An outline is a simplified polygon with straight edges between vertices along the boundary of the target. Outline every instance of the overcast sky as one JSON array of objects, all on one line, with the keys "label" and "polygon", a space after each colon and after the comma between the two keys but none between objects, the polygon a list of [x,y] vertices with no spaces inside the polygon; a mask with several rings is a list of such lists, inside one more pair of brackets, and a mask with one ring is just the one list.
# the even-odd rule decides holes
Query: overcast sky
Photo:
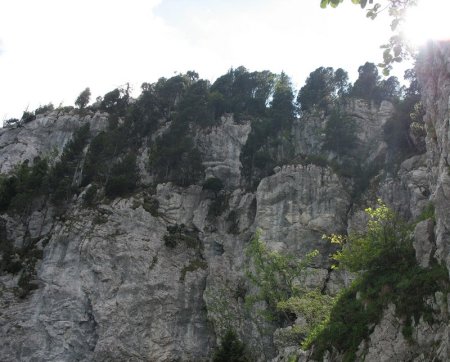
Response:
[{"label": "overcast sky", "polygon": [[[300,87],[310,72],[320,66],[343,67],[355,79],[358,67],[367,61],[380,62],[381,54],[379,46],[389,38],[388,18],[381,17],[375,21],[368,20],[361,9],[347,1],[336,9],[320,9],[319,0],[55,0],[0,0],[0,121],[13,117],[19,118],[26,107],[30,110],[47,103],[71,105],[84,87],[90,87],[93,99],[129,81],[138,93],[141,82],[155,82],[160,76],[170,77],[176,72],[197,71],[201,77],[213,81],[232,67],[243,65],[250,70],[284,71],[291,76],[296,87]],[[396,74],[402,74],[402,67]]]}]

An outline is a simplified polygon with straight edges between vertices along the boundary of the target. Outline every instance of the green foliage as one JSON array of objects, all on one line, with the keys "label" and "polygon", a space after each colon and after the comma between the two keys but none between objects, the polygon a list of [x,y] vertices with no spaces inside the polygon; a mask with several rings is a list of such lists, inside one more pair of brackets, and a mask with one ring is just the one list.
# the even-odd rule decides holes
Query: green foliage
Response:
[{"label": "green foliage", "polygon": [[113,116],[113,119],[118,119],[116,118],[122,116],[126,113],[130,96],[129,95],[129,85],[127,85],[127,88],[117,88],[111,91],[104,95],[103,99],[100,105],[100,109],[109,113]]},{"label": "green foliage", "polygon": [[305,325],[300,327],[297,332],[303,335],[307,335],[317,325],[321,323],[330,316],[331,310],[334,304],[334,298],[328,295],[326,295],[317,290],[310,290],[299,296],[293,296],[286,300],[281,300],[277,305],[277,309],[281,311],[292,313],[298,316],[302,316],[305,321]]},{"label": "green foliage", "polygon": [[153,84],[143,83],[142,86],[142,93],[132,105],[129,114],[130,120],[131,120],[134,133],[142,135],[147,135],[158,127],[158,122],[163,116],[162,110]]},{"label": "green foliage", "polygon": [[0,210],[5,212],[9,210],[21,214],[25,214],[28,210],[34,197],[38,196],[47,190],[48,174],[49,167],[47,159],[36,158],[34,164],[30,167],[26,161],[19,165],[11,176],[0,178]]},{"label": "green foliage", "polygon": [[298,94],[297,101],[302,111],[312,111],[313,109],[317,109],[327,111],[339,97],[343,97],[347,94],[349,89],[348,76],[347,72],[340,68],[335,71],[330,67],[321,67],[310,73],[310,74],[306,81],[305,85],[301,88]]},{"label": "green foliage", "polygon": [[57,204],[67,200],[73,193],[77,189],[78,185],[74,180],[74,177],[77,171],[83,156],[83,152],[89,138],[90,132],[90,127],[89,123],[86,123],[75,132],[72,139],[67,143],[59,160],[49,172],[49,191],[53,201]]},{"label": "green foliage", "polygon": [[380,90],[378,86],[380,79],[377,68],[374,63],[366,62],[365,64],[359,67],[358,71],[359,75],[352,88],[351,93],[352,96],[370,101],[374,100],[378,102],[380,101]]},{"label": "green foliage", "polygon": [[171,127],[168,132],[157,138],[152,146],[149,159],[150,168],[152,172],[156,177],[156,182],[164,182],[171,181],[180,186],[187,186],[196,182],[203,178],[204,168],[202,164],[200,152],[196,148],[185,124],[175,122]]},{"label": "green foliage", "polygon": [[[424,111],[420,101],[421,97],[420,91],[417,84],[416,76],[413,70],[405,71],[405,79],[410,80],[410,86],[404,90],[404,97],[395,103],[395,110],[393,115],[385,124],[383,129],[384,133],[384,138],[388,146],[388,158],[391,167],[398,165],[407,158],[415,154],[419,154],[425,152],[425,132],[423,120]],[[416,138],[413,142],[411,134]]]},{"label": "green foliage", "polygon": [[137,168],[136,163],[136,154],[128,154],[121,160],[113,165],[110,171],[109,177],[105,185],[105,195],[110,198],[118,197],[126,195],[133,191],[136,187],[138,176]]},{"label": "green foliage", "polygon": [[325,135],[323,148],[334,152],[339,156],[345,156],[351,153],[357,145],[356,128],[356,123],[352,118],[345,116],[336,109],[334,109],[331,113],[326,123],[324,131]]},{"label": "green foliage", "polygon": [[165,246],[169,248],[174,248],[180,244],[183,244],[189,248],[200,250],[202,247],[201,241],[198,237],[198,230],[191,230],[187,228],[184,224],[175,224],[175,225],[167,227],[167,234],[163,238]]},{"label": "green foliage", "polygon": [[429,202],[422,212],[418,218],[418,222],[426,220],[431,219],[435,222],[435,208],[432,202]]},{"label": "green foliage", "polygon": [[91,92],[89,87],[88,87],[84,90],[83,90],[77,98],[75,102],[75,105],[79,107],[80,109],[84,109],[88,104],[90,100]]},{"label": "green foliage", "polygon": [[228,330],[222,339],[221,344],[214,354],[213,358],[213,362],[247,362],[251,360],[246,356],[245,345],[238,339],[236,335],[232,330]]},{"label": "green foliage", "polygon": [[91,142],[87,153],[85,159],[83,170],[83,178],[80,185],[85,186],[94,182],[99,187],[105,187],[105,196],[112,198],[125,195],[133,191],[137,186],[138,181],[137,158],[136,154],[141,142],[140,136],[135,132],[135,128],[128,120],[114,128],[99,133]]},{"label": "green foliage", "polygon": [[183,97],[176,108],[178,112],[177,116],[181,122],[198,124],[201,127],[206,127],[215,125],[213,110],[209,102],[209,83],[206,81],[200,80],[188,87]]},{"label": "green foliage", "polygon": [[316,326],[303,343],[304,349],[314,346],[312,358],[320,360],[327,349],[331,351],[334,349],[343,354],[346,361],[356,360],[355,354],[360,343],[369,336],[373,328],[380,320],[384,309],[392,302],[396,307],[396,313],[405,323],[403,330],[406,336],[410,335],[413,320],[416,324],[422,315],[428,321],[433,319],[432,309],[426,302],[427,297],[433,296],[437,290],[449,290],[450,284],[446,267],[435,263],[429,268],[422,268],[417,263],[410,235],[410,228],[400,220],[396,214],[379,200],[379,207],[366,209],[369,219],[366,232],[346,237],[333,235],[330,240],[343,246],[342,250],[336,253],[333,258],[339,262],[339,267],[360,273],[350,288],[343,290],[336,300],[328,319]]},{"label": "green foliage", "polygon": [[210,103],[216,118],[226,113],[233,113],[236,119],[259,117],[265,116],[270,97],[274,93],[275,75],[269,71],[255,72],[250,72],[242,66],[235,69],[231,69],[228,73],[218,78],[211,87],[210,92]]},{"label": "green foliage", "polygon": [[[7,239],[6,235],[2,235],[0,241],[0,250],[2,257],[0,261],[0,273],[20,274],[18,282],[18,289],[14,292],[21,298],[25,298],[30,292],[38,287],[34,280],[36,275],[35,264],[43,257],[43,251],[37,247],[36,243],[32,241],[28,241],[24,246],[18,248],[14,246],[13,242]],[[6,234],[3,229],[1,234]]]},{"label": "green foliage", "polygon": [[202,190],[208,190],[214,192],[214,193],[217,198],[217,194],[224,188],[224,185],[221,179],[214,177],[209,177],[203,184]]},{"label": "green foliage", "polygon": [[[397,215],[380,200],[378,200],[379,206],[376,208],[367,208],[365,211],[369,218],[367,225],[367,229],[364,233],[356,234],[352,234],[348,239],[339,235],[332,235],[330,241],[342,246],[342,250],[337,252],[333,257],[339,264],[339,266],[352,272],[375,270],[389,266],[392,258],[397,259],[397,254],[401,255],[408,254],[411,246],[411,242],[409,226],[402,222]],[[379,263],[384,258],[383,266]]]},{"label": "green foliage", "polygon": [[179,74],[175,76],[168,79],[164,78],[160,78],[156,84],[154,85],[155,93],[157,97],[159,106],[163,115],[170,120],[173,111],[174,111],[177,101],[181,99],[185,92],[191,81],[190,77]]},{"label": "green foliage", "polygon": [[36,117],[33,112],[24,111],[20,121],[21,125],[22,124],[28,123],[36,119]]},{"label": "green foliage", "polygon": [[277,77],[276,81],[269,114],[273,124],[274,129],[278,131],[282,129],[290,129],[290,128],[295,117],[296,111],[293,101],[294,101],[294,94],[290,78],[283,72]]},{"label": "green foliage", "polygon": [[40,114],[46,114],[54,110],[54,107],[52,103],[49,103],[49,104],[38,107],[34,112],[34,113],[36,116]]},{"label": "green foliage", "polygon": [[286,318],[286,313],[280,313],[278,306],[280,302],[284,302],[288,300],[292,297],[299,297],[305,292],[303,288],[297,284],[297,279],[318,253],[316,250],[308,254],[301,260],[289,254],[284,254],[268,249],[264,242],[260,240],[258,231],[248,245],[246,252],[251,261],[251,265],[246,272],[247,276],[254,285],[258,287],[258,293],[246,296],[246,302],[249,306],[258,301],[265,301],[267,305],[267,311],[264,312],[265,316],[272,320],[282,320]]}]

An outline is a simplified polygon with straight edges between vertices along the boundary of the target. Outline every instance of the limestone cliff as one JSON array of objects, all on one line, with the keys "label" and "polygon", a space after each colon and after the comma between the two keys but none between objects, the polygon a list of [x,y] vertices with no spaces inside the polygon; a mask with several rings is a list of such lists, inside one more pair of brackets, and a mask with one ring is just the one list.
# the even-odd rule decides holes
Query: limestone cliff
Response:
[{"label": "limestone cliff", "polygon": [[[380,197],[409,220],[417,220],[431,200],[435,207],[435,223],[427,218],[416,225],[414,246],[419,263],[426,268],[434,258],[445,263],[450,271],[449,152],[450,46],[442,44],[430,47],[422,56],[418,68],[426,111],[427,152],[404,159],[395,172],[374,166],[386,161],[388,152],[382,129],[393,113],[393,105],[387,101],[377,104],[355,99],[346,105],[345,112],[357,125],[356,148],[343,158],[331,151],[323,152],[323,160],[313,159],[323,151],[324,131],[328,115],[318,112],[297,120],[283,136],[292,146],[291,162],[279,162],[274,171],[262,176],[255,189],[244,177],[243,154],[254,124],[250,119],[237,121],[227,113],[207,127],[188,126],[180,131],[178,141],[182,143],[182,134],[192,134],[192,142],[186,142],[187,157],[180,164],[181,174],[192,175],[193,182],[170,178],[172,163],[158,175],[148,160],[154,149],[157,136],[168,134],[172,125],[162,116],[151,126],[153,134],[139,138],[136,187],[121,196],[108,197],[108,190],[101,189],[112,180],[113,166],[107,168],[100,183],[93,176],[85,183],[70,175],[69,185],[78,191],[69,193],[62,206],[47,195],[37,195],[22,213],[7,210],[0,216],[0,238],[2,242],[2,262],[14,265],[0,275],[0,361],[209,361],[225,331],[232,328],[246,345],[253,359],[281,361],[294,355],[301,360],[310,360],[309,353],[299,350],[297,341],[284,340],[280,337],[287,325],[278,325],[262,319],[257,310],[261,305],[251,308],[245,305],[246,296],[254,288],[246,273],[250,263],[245,248],[258,228],[269,248],[301,257],[315,248],[321,252],[299,282],[333,296],[352,281],[352,276],[342,271],[332,271],[329,255],[335,250],[321,235],[356,230],[365,222],[362,210]],[[125,116],[104,112],[53,111],[21,126],[0,130],[0,171],[5,177],[26,160],[31,166],[37,157],[50,159],[50,168],[63,158],[63,151],[79,126],[90,124],[89,133],[74,166],[81,180],[87,173],[93,149],[103,152],[97,137],[113,136],[112,119],[120,125]],[[404,322],[396,316],[394,304],[385,309],[380,323],[372,328],[371,336],[359,346],[358,359],[370,361],[445,360],[450,356],[448,310],[450,294],[443,290],[428,299],[435,313],[433,323],[421,319],[412,332],[413,344],[400,333]],[[342,170],[343,164],[354,161],[363,170],[372,169],[369,179],[362,182],[359,175],[350,175]],[[111,157],[94,166],[100,168],[109,163],[120,164],[130,151],[120,154],[112,146]],[[223,183],[219,189],[203,188],[204,180],[217,178]],[[185,165],[199,159],[203,168],[200,174]],[[334,352],[327,355],[328,360],[338,360],[343,356]]]}]

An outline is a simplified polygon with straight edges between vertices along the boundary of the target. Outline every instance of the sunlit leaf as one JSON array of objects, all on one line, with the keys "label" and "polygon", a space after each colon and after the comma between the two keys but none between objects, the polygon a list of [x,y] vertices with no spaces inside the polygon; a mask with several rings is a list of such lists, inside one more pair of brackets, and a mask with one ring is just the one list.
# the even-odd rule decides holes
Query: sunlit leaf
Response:
[{"label": "sunlit leaf", "polygon": [[320,7],[322,8],[326,8],[329,3],[329,0],[321,0]]}]

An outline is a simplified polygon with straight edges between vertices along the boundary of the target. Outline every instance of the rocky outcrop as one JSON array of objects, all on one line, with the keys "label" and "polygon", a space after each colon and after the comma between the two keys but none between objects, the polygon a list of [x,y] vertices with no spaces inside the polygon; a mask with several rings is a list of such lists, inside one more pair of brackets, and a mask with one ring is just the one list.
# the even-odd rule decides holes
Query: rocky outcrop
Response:
[{"label": "rocky outcrop", "polygon": [[234,123],[232,115],[227,115],[222,117],[219,125],[200,131],[197,138],[197,146],[202,154],[203,164],[205,167],[206,178],[213,177],[217,177],[227,184],[228,187],[233,188],[238,187],[240,184],[242,163],[240,161],[241,149],[245,144],[251,129],[249,122],[238,124]]},{"label": "rocky outcrop", "polygon": [[37,273],[40,288],[24,301],[14,299],[10,282],[3,280],[3,295],[10,295],[9,304],[2,298],[3,306],[0,321],[3,347],[0,351],[0,359],[4,361],[20,360],[24,361],[87,360],[107,361],[112,360],[156,360],[160,361],[187,360],[207,360],[215,341],[206,319],[205,306],[202,298],[208,266],[200,250],[201,245],[179,243],[171,249],[164,245],[164,236],[167,232],[167,224],[164,220],[153,217],[131,199],[100,206],[96,210],[82,209],[77,205],[67,214],[64,222],[56,222]]},{"label": "rocky outcrop", "polygon": [[257,203],[256,226],[262,230],[262,237],[272,249],[293,252],[299,255],[305,255],[315,249],[319,249],[322,260],[318,265],[327,266],[330,251],[329,242],[322,239],[323,234],[338,233],[343,232],[346,228],[346,219],[350,204],[350,197],[340,179],[330,169],[311,165],[306,166],[298,165],[287,165],[279,172],[262,180],[257,191]]},{"label": "rocky outcrop", "polygon": [[390,206],[407,220],[417,220],[423,211],[430,203],[430,186],[428,182],[428,174],[426,162],[426,154],[414,156],[406,160],[401,164],[397,175],[390,175],[379,185],[378,193],[382,199],[389,203]]},{"label": "rocky outcrop", "polygon": [[[387,146],[384,140],[383,129],[386,122],[392,117],[394,110],[393,104],[385,100],[379,104],[358,99],[350,99],[347,103],[342,106],[342,114],[354,121],[355,129],[355,133],[357,140],[355,149],[350,153],[365,164],[369,164],[375,161],[383,161],[387,150]],[[292,133],[295,141],[294,146],[296,154],[307,156],[314,155],[314,156],[327,155],[323,148],[328,117],[323,111],[316,111],[312,113],[306,113],[299,119],[294,122]]]},{"label": "rocky outcrop", "polygon": [[[441,44],[432,46],[419,62],[426,110],[427,154],[412,157],[402,163],[397,173],[374,175],[370,187],[355,199],[353,183],[328,167],[295,164],[304,157],[321,153],[326,117],[311,115],[295,123],[291,134],[295,157],[292,165],[278,165],[273,175],[263,178],[255,191],[243,190],[241,152],[251,130],[250,122],[235,123],[232,116],[224,116],[217,125],[201,129],[192,126],[193,137],[205,167],[205,178],[216,177],[225,183],[223,191],[202,190],[202,182],[182,188],[169,182],[154,185],[148,169],[148,143],[142,142],[138,163],[140,178],[139,189],[125,197],[112,200],[104,199],[88,208],[82,200],[87,188],[71,199],[62,211],[43,197],[34,201],[29,213],[22,216],[3,214],[0,219],[0,239],[21,250],[33,245],[35,254],[43,258],[25,266],[34,270],[28,274],[31,290],[24,295],[19,287],[23,272],[0,275],[0,360],[5,361],[122,361],[207,361],[227,329],[235,331],[256,360],[284,361],[294,355],[306,362],[310,353],[298,350],[298,341],[282,341],[283,334],[291,327],[280,328],[257,313],[265,306],[261,301],[250,307],[245,305],[246,296],[255,289],[245,272],[252,266],[246,251],[248,242],[258,228],[269,249],[287,252],[301,258],[316,248],[321,254],[297,283],[335,295],[352,281],[352,275],[331,270],[329,255],[334,250],[322,235],[360,230],[366,221],[362,206],[380,197],[410,220],[424,219],[415,226],[414,237],[416,257],[422,267],[431,266],[434,257],[450,266],[449,155],[450,46]],[[401,333],[406,321],[397,318],[393,304],[385,310],[379,324],[371,327],[371,337],[360,345],[358,358],[368,361],[446,360],[449,355],[449,295],[439,291],[428,300],[435,318],[432,322],[421,319],[412,329],[412,343]],[[20,127],[0,130],[0,173],[8,173],[19,163],[40,156],[58,155],[79,125],[89,122],[92,136],[107,128],[108,114],[59,113],[54,111]],[[378,105],[356,100],[347,103],[345,112],[356,121],[358,144],[354,151],[364,166],[384,158],[387,149],[383,139],[383,126],[392,114],[392,105],[386,101]],[[435,217],[422,215],[431,201],[435,208]],[[169,122],[162,122],[154,135],[169,131]],[[325,159],[334,160],[330,153]]]},{"label": "rocky outcrop", "polygon": [[[385,361],[383,362],[406,361],[415,361],[413,362],[436,360],[447,360],[450,353],[448,335],[449,337],[449,326],[444,323],[436,323],[430,324],[425,322],[422,317],[415,327],[413,332],[409,340],[403,335],[402,330],[405,321],[399,320],[395,313],[395,306],[391,304],[384,312],[382,319],[375,327],[368,341],[363,342],[359,347],[358,357],[365,361],[372,362]],[[447,303],[443,298],[442,293],[438,293],[435,297],[431,297],[430,303],[441,319],[446,319],[448,315],[447,307]]]},{"label": "rocky outcrop", "polygon": [[95,113],[90,112],[84,115],[72,111],[68,113],[67,112],[55,110],[48,114],[44,115],[38,115],[36,119],[30,122],[17,127],[0,129],[0,173],[3,174],[10,172],[16,165],[27,160],[32,163],[36,156],[54,158],[61,154],[65,144],[72,138],[74,131],[87,122],[90,124],[90,132],[94,136],[107,127],[107,123],[108,115],[104,113]]},{"label": "rocky outcrop", "polygon": [[422,101],[426,111],[424,119],[427,133],[426,138],[428,175],[431,192],[431,199],[436,209],[436,256],[438,260],[445,262],[450,272],[450,171],[450,124],[450,45],[447,41],[439,43],[430,43],[426,49],[422,52],[417,64],[418,77],[422,86],[423,92]]}]

